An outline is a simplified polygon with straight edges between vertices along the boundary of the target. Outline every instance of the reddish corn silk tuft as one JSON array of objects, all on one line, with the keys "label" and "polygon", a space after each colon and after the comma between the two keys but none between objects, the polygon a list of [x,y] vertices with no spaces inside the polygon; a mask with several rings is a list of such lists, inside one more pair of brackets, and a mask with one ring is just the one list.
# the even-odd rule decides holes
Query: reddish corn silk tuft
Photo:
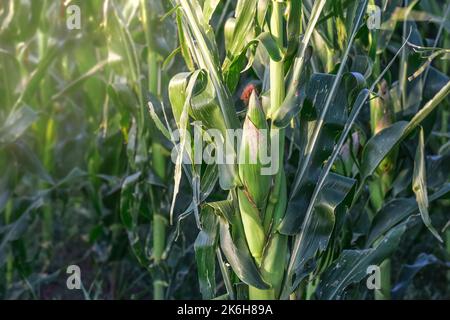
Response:
[{"label": "reddish corn silk tuft", "polygon": [[249,100],[253,91],[255,91],[258,95],[258,92],[256,87],[254,84],[250,83],[244,89],[240,97],[240,98],[244,103],[247,107],[248,106]]}]

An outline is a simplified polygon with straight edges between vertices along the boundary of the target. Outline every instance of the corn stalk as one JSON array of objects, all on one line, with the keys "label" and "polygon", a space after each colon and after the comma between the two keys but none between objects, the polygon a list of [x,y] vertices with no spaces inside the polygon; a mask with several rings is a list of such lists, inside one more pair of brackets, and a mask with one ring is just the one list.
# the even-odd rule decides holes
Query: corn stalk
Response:
[{"label": "corn stalk", "polygon": [[[141,19],[144,30],[147,48],[148,86],[149,92],[157,97],[160,97],[160,64],[157,53],[154,49],[155,45],[151,39],[157,36],[150,33],[155,32],[150,24],[150,19],[154,20],[159,18],[155,14],[150,15],[148,11],[147,5],[145,0],[141,0]],[[167,218],[159,212],[160,204],[160,199],[156,194],[155,190],[151,190],[155,202],[153,205],[154,210],[153,215],[153,255],[156,265],[160,266],[166,243],[166,232]],[[166,157],[164,156],[166,152],[164,148],[159,142],[153,141],[151,145],[152,162],[156,175],[163,181],[165,181],[166,173]],[[155,300],[161,300],[165,297],[164,292],[165,288],[164,281],[157,272],[153,280],[153,292]]]},{"label": "corn stalk", "polygon": [[[397,148],[395,148],[381,163],[376,172],[369,185],[371,202],[375,212],[378,212],[382,207],[388,192],[390,191],[394,177],[397,154]],[[394,107],[389,94],[389,90],[386,81],[382,81],[378,93],[378,97],[372,100],[370,104],[371,124],[372,135],[375,135],[382,130],[392,125],[395,121]],[[381,288],[375,291],[375,299],[382,300],[390,299],[391,283],[391,261],[387,258],[380,266],[381,280],[380,284]]]},{"label": "corn stalk", "polygon": [[[368,1],[358,1],[346,7],[346,14],[335,18],[343,32],[336,43],[342,52],[336,74],[308,74],[309,44],[327,1],[315,1],[313,6],[305,5],[296,8],[293,1],[269,1],[257,7],[255,1],[238,1],[234,17],[225,24],[225,45],[227,53],[224,62],[220,67],[218,48],[210,19],[218,3],[206,1],[203,8],[198,1],[175,0],[181,52],[189,70],[174,77],[169,87],[170,100],[177,127],[186,130],[180,144],[192,160],[192,150],[186,143],[188,136],[192,134],[188,118],[202,122],[203,129],[220,129],[222,137],[218,140],[226,140],[225,129],[235,129],[241,126],[230,98],[237,95],[238,74],[245,71],[245,58],[254,62],[253,44],[264,51],[268,59],[269,82],[263,81],[261,96],[252,88],[242,94],[249,95],[240,149],[233,149],[234,156],[258,159],[254,164],[242,163],[228,165],[226,170],[220,164],[218,177],[222,189],[228,193],[226,200],[211,202],[200,201],[195,192],[191,209],[196,215],[200,230],[195,246],[201,289],[205,298],[215,297],[214,258],[216,254],[230,299],[243,293],[234,291],[233,284],[241,281],[247,285],[249,299],[303,298],[306,294],[297,288],[307,288],[306,297],[340,298],[347,286],[362,279],[367,266],[380,263],[394,251],[406,229],[404,220],[379,234],[373,231],[365,247],[357,250],[340,250],[339,235],[343,230],[343,212],[359,205],[372,176],[382,175],[380,190],[384,197],[392,182],[392,167],[384,171],[385,163],[391,164],[398,145],[410,135],[448,93],[447,83],[420,111],[411,121],[394,122],[390,107],[385,100],[372,101],[372,118],[373,136],[366,144],[361,155],[358,177],[346,177],[337,173],[334,165],[352,130],[360,112],[377,86],[384,87],[380,82],[399,54],[403,52],[407,40],[402,41],[400,48],[382,71],[378,70],[376,78],[367,89],[364,77],[356,72],[346,73],[347,63],[362,23]],[[289,195],[286,181],[284,148],[286,127],[300,132],[300,159]],[[268,177],[259,172],[265,167],[257,155],[262,142],[278,145],[278,171]],[[175,186],[178,191],[182,169],[189,176],[196,177],[191,185],[195,191],[197,177],[203,182],[206,174],[196,166],[183,165],[179,154],[176,169]],[[284,26],[298,35],[303,28],[293,24],[303,13],[308,22],[300,42],[289,31],[286,42]],[[373,205],[377,210],[382,208],[382,202],[374,196]],[[233,272],[223,265],[221,251]],[[297,46],[296,55],[292,56],[292,38]],[[263,130],[270,130],[270,137],[264,141]],[[303,111],[302,107],[313,108],[314,112]],[[447,192],[446,187],[432,198]],[[312,262],[317,264],[312,271],[308,271]],[[340,283],[336,287],[328,288],[330,283]],[[271,14],[266,24],[265,13]],[[386,241],[374,241],[384,236]],[[318,67],[312,59],[313,69]],[[293,246],[288,246],[291,237]]]}]

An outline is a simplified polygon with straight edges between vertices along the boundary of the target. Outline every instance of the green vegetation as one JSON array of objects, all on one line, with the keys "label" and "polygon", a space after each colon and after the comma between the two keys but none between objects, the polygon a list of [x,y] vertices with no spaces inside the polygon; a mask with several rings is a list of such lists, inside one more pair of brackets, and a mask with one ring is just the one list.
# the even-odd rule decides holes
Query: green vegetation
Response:
[{"label": "green vegetation", "polygon": [[[57,299],[73,298],[92,299],[368,299],[449,298],[450,232],[449,108],[450,80],[450,6],[445,1],[305,0],[121,0],[57,1],[9,0],[0,3],[0,169],[0,292],[0,298]],[[228,163],[198,162],[195,141],[199,131],[205,139],[204,148],[212,158],[218,156],[222,144]],[[67,290],[67,266],[80,265],[83,289]],[[375,291],[366,288],[367,268],[380,265],[381,287]],[[67,9],[72,5],[80,7],[80,29],[69,29],[66,22],[77,14]],[[230,142],[230,131],[243,130],[240,146]],[[380,9],[380,22],[374,14]]]}]

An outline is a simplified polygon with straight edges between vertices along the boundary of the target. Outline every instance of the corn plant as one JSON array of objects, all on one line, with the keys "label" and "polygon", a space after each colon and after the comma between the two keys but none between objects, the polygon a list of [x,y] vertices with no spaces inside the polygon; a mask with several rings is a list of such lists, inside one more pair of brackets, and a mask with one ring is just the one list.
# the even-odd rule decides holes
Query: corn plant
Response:
[{"label": "corn plant", "polygon": [[[449,194],[448,94],[450,89],[448,56],[450,44],[448,17],[450,9],[442,0],[403,1],[355,0],[346,1],[316,0],[75,0],[59,1],[9,0],[0,2],[0,169],[0,297],[9,298],[161,299],[174,298],[239,299],[408,299],[412,287],[421,284],[413,276],[424,267],[445,271],[450,257]],[[74,264],[81,266],[83,290],[65,290],[66,266]],[[442,296],[441,271],[413,297]],[[69,30],[66,25],[69,5],[80,7],[81,29]],[[381,287],[371,292],[366,286],[367,270],[376,266],[381,271]],[[372,14],[377,5],[381,12],[380,21]],[[200,155],[196,142],[203,140]]]},{"label": "corn plant", "polygon": [[[417,101],[396,98],[400,93],[407,97],[413,87],[419,88],[422,93],[426,92],[426,84],[438,81],[435,77],[428,77],[430,71],[433,72],[437,70],[430,69],[430,65],[426,66],[425,74],[420,79],[414,76],[410,76],[408,85],[400,89],[400,85],[405,84],[405,71],[408,73],[413,73],[416,66],[412,68],[414,56],[404,48],[402,54],[401,66],[398,77],[401,81],[392,83],[391,89],[385,79],[379,86],[378,98],[371,101],[370,109],[371,133],[374,135],[381,130],[391,125],[395,122],[396,114],[401,117],[412,109],[417,109]],[[371,206],[373,210],[372,215],[376,215],[380,210],[384,203],[388,201],[390,193],[399,192],[393,189],[397,169],[396,164],[402,159],[397,146],[381,163],[377,169],[370,184]],[[381,283],[382,289],[374,292],[377,299],[389,299],[391,296],[391,276],[391,261],[388,259],[382,263],[381,267],[382,273]],[[406,20],[416,3],[413,2],[405,8],[405,20],[399,25],[402,27],[403,37],[407,38],[407,32],[416,32],[416,38],[410,41],[416,45],[422,45],[423,41],[416,24]],[[386,45],[384,44],[377,44],[372,41],[372,47],[376,47],[376,54],[374,53],[375,68],[374,73],[379,73],[379,63],[383,53],[379,49]],[[440,42],[444,25],[442,21],[437,24],[437,34],[434,40],[434,48]],[[371,35],[372,39],[385,38],[390,31],[381,31],[373,30]],[[445,20],[449,10],[448,7],[443,19]],[[434,235],[438,235],[437,234],[431,226],[431,230]],[[435,237],[441,242],[440,236]],[[396,21],[392,21],[394,26]],[[422,66],[419,70],[423,70]],[[424,217],[424,221],[428,220]]]},{"label": "corn plant", "polygon": [[[428,205],[423,158],[424,137],[420,125],[444,100],[450,91],[450,81],[441,82],[438,90],[409,121],[395,122],[388,109],[375,103],[390,103],[384,96],[372,101],[372,137],[366,142],[356,160],[348,155],[355,151],[349,137],[359,137],[356,122],[378,85],[387,86],[382,80],[393,63],[401,55],[403,60],[410,33],[400,39],[400,44],[384,68],[373,74],[349,60],[351,51],[366,51],[363,28],[367,1],[355,1],[344,4],[324,1],[237,1],[234,13],[224,24],[224,46],[218,44],[211,18],[220,1],[190,1],[178,0],[173,2],[178,28],[180,48],[188,70],[175,76],[169,84],[169,96],[176,126],[180,131],[178,144],[170,127],[164,126],[150,105],[151,114],[167,137],[172,139],[178,151],[175,170],[174,205],[183,170],[192,183],[193,199],[189,210],[194,212],[200,229],[195,245],[201,292],[206,299],[216,297],[215,261],[217,257],[228,298],[272,299],[301,298],[341,298],[348,285],[362,280],[369,265],[379,264],[393,253],[411,220],[411,214],[419,210],[425,223],[432,230],[426,209]],[[413,190],[417,198],[401,214],[394,217],[390,206],[382,206],[384,197],[392,184],[392,163],[399,145],[421,131],[415,162]],[[192,164],[195,156],[190,137],[193,133],[189,119],[206,131],[212,128],[221,131],[221,137],[209,141],[214,146],[227,139],[227,129],[244,128],[240,147],[226,153],[233,159],[255,157],[257,161],[251,164],[236,161],[218,165],[213,178],[211,165],[187,164],[182,160],[188,158]],[[279,169],[268,177],[260,172],[266,166],[258,156],[259,148],[265,143],[278,145],[280,151],[276,158]],[[372,210],[381,211],[365,227],[364,236],[355,244],[352,239],[358,231],[358,220],[367,206],[367,186],[381,191],[371,193]],[[224,200],[207,201],[216,179],[224,193]],[[445,184],[428,198],[433,201],[449,193],[449,185]],[[239,95],[246,104],[242,121],[237,107]],[[343,159],[350,172],[339,171],[337,158]],[[219,50],[226,47],[222,64]],[[266,140],[261,133],[269,129],[270,135]],[[406,71],[402,70],[400,85],[405,85],[403,78]],[[238,84],[247,86],[239,93]],[[315,50],[325,53],[315,57]],[[330,56],[337,51],[341,56]],[[331,68],[337,59],[339,65]]]},{"label": "corn plant", "polygon": [[[83,239],[77,249],[89,251],[87,247],[92,246],[100,258],[93,260],[99,270],[105,267],[105,259],[112,261],[111,283],[118,288],[114,295],[121,296],[121,273],[128,268],[127,249],[128,237],[140,264],[132,263],[131,274],[144,270],[152,277],[153,287],[146,288],[147,295],[159,299],[164,298],[173,273],[179,272],[175,265],[167,267],[164,261],[170,252],[165,240],[171,235],[166,230],[167,220],[164,216],[164,195],[159,189],[166,188],[166,153],[163,139],[156,133],[151,133],[153,125],[147,114],[145,101],[150,97],[155,101],[164,97],[162,68],[170,69],[170,64],[163,65],[163,58],[171,49],[170,37],[162,37],[163,31],[170,35],[172,24],[166,19],[161,23],[165,10],[163,2],[145,1],[126,4],[109,1],[78,2],[55,2],[11,1],[0,5],[2,25],[0,34],[1,40],[1,157],[2,168],[8,168],[8,174],[1,178],[2,198],[0,208],[2,212],[0,258],[2,296],[38,296],[41,285],[51,280],[69,264],[80,261],[60,261],[55,254],[79,237]],[[73,3],[81,8],[83,26],[79,31],[66,29],[66,8]],[[137,54],[146,56],[145,63],[140,63]],[[85,297],[90,297],[91,289],[85,288]],[[87,211],[89,218],[83,219]],[[105,280],[93,279],[97,283]]]}]

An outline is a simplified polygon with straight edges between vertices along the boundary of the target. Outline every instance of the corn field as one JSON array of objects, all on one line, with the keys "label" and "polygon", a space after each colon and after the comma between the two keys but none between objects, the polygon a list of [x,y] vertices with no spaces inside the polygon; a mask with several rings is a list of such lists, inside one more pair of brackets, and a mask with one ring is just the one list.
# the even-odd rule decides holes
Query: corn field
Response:
[{"label": "corn field", "polygon": [[450,3],[445,0],[47,0],[1,0],[0,5],[0,293],[1,299],[122,299],[329,300],[450,299]]}]

